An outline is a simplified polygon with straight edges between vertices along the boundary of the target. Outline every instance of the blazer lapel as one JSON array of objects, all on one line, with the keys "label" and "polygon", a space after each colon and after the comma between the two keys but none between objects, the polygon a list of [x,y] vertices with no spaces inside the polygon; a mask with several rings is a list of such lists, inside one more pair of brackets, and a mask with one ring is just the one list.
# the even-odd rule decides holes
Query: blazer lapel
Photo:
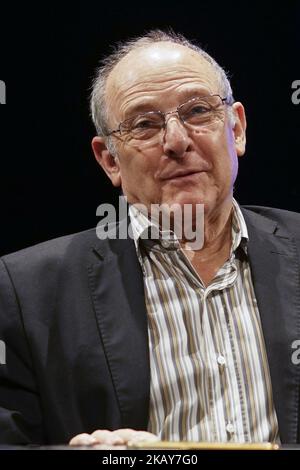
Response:
[{"label": "blazer lapel", "polygon": [[249,257],[253,281],[261,319],[269,363],[275,408],[277,413],[281,441],[287,443],[297,443],[297,434],[299,406],[300,368],[291,361],[293,352],[292,345],[294,341],[300,338],[300,327],[299,316],[300,312],[299,271],[296,248],[294,242],[289,235],[278,227],[276,222],[249,211],[243,210],[249,233]]},{"label": "blazer lapel", "polygon": [[138,429],[146,429],[148,422],[150,383],[147,318],[143,286],[143,280],[133,241],[129,239],[107,239],[98,243],[95,249],[95,262],[89,266],[89,275],[93,301],[102,342],[105,352],[120,409],[122,420],[122,426]]}]

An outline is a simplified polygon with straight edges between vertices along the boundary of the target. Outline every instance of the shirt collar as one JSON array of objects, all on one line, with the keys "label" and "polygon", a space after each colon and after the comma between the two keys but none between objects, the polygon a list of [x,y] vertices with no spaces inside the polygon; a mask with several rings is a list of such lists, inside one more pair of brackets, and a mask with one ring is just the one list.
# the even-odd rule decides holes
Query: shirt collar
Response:
[{"label": "shirt collar", "polygon": [[[132,233],[136,249],[139,255],[139,242],[151,239],[151,235],[156,240],[156,244],[162,245],[164,249],[176,249],[180,248],[179,242],[174,232],[170,231],[161,231],[158,226],[152,221],[134,205],[130,204],[129,207],[129,213],[132,230]],[[245,220],[241,210],[235,199],[233,197],[232,204],[232,239],[231,256],[239,246],[247,253],[248,232]]]}]

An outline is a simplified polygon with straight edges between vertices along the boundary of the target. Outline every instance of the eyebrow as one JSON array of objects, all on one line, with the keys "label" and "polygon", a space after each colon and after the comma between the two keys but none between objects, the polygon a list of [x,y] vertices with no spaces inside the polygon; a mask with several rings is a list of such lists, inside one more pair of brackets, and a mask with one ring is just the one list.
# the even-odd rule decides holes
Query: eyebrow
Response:
[{"label": "eyebrow", "polygon": [[[151,111],[160,111],[160,105],[156,106],[159,101],[155,98],[149,97],[148,100],[139,103],[128,108],[124,116],[124,120],[135,116],[141,114]],[[206,96],[212,94],[206,88],[198,86],[200,87],[195,87],[187,88],[178,92],[179,102],[177,106],[192,98],[197,97]]]},{"label": "eyebrow", "polygon": [[152,101],[146,102],[144,101],[138,104],[128,108],[124,115],[124,119],[127,119],[136,116],[136,115],[145,113],[151,111],[159,110],[160,109],[156,109],[156,106],[154,100]]}]

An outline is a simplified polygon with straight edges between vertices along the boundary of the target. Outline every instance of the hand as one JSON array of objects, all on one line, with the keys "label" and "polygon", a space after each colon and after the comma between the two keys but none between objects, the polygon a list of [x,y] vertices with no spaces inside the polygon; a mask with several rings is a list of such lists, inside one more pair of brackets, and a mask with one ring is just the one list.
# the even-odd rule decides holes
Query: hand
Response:
[{"label": "hand", "polygon": [[85,433],[79,434],[74,437],[70,440],[69,445],[74,446],[96,446],[103,449],[112,447],[117,449],[125,449],[127,444],[130,442],[151,441],[155,441],[159,440],[157,436],[151,433],[144,431],[139,431],[131,429],[119,429],[114,431],[102,430],[97,430],[90,434]]}]

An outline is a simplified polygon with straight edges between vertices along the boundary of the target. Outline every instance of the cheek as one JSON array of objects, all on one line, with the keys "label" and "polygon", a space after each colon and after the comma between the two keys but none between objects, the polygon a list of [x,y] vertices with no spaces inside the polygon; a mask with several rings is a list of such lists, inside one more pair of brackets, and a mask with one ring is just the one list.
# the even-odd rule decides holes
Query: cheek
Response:
[{"label": "cheek", "polygon": [[238,170],[238,161],[235,148],[235,143],[232,134],[232,130],[227,128],[219,132],[214,132],[199,141],[199,155],[200,155],[211,164],[211,174],[212,178],[211,183],[216,184],[218,186],[225,186],[227,187],[232,186],[236,178]]},{"label": "cheek", "polygon": [[142,192],[148,188],[155,184],[155,174],[157,166],[151,158],[147,158],[143,155],[139,154],[135,154],[134,156],[131,155],[126,158],[123,158],[120,167],[120,172],[122,184],[123,187],[135,192]]},{"label": "cheek", "polygon": [[227,167],[228,170],[236,171],[237,161],[237,156],[235,146],[235,142],[233,136],[232,130],[228,128],[221,133],[216,133],[212,136],[211,143],[210,151],[214,161],[216,165],[223,167],[224,171]]}]

